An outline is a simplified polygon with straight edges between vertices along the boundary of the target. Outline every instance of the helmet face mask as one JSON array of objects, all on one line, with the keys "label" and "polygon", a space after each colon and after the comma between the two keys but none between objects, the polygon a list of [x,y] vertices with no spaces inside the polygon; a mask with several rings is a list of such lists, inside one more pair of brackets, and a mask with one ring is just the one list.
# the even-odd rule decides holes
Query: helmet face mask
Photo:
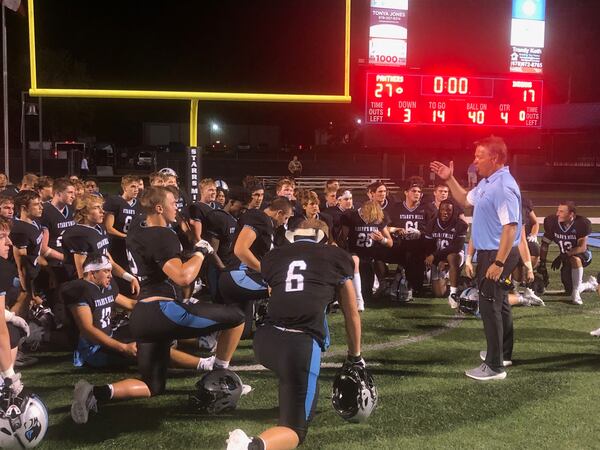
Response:
[{"label": "helmet face mask", "polygon": [[376,408],[378,400],[378,392],[373,379],[369,372],[364,367],[355,365],[344,365],[341,370],[334,379],[332,397],[332,404],[336,412],[345,420],[352,422],[365,422]]},{"label": "helmet face mask", "polygon": [[40,444],[45,436],[48,426],[48,412],[43,402],[34,394],[25,395],[21,393],[18,397],[4,395],[0,402],[0,448],[6,449],[17,448],[33,448]]},{"label": "helmet face mask", "polygon": [[189,396],[189,402],[191,407],[200,412],[211,414],[217,414],[223,412],[234,410],[236,407],[242,392],[242,383],[240,377],[233,371],[226,369],[215,369],[202,377],[196,384],[197,391]]}]

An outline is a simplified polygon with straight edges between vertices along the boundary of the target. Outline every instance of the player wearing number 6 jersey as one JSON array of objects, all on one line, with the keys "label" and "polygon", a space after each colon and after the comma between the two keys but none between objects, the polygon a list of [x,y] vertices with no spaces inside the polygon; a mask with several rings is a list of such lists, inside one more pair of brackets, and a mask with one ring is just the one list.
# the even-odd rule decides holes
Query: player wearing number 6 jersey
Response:
[{"label": "player wearing number 6 jersey", "polygon": [[581,306],[582,302],[580,294],[582,286],[583,268],[589,265],[592,259],[592,254],[587,248],[587,237],[591,232],[591,221],[585,217],[577,214],[574,202],[567,201],[559,204],[556,214],[548,216],[544,219],[544,232],[540,252],[540,266],[537,271],[547,277],[546,260],[549,244],[554,241],[559,246],[560,254],[552,263],[552,269],[556,270],[560,268],[561,272],[561,279],[566,292],[570,294],[573,303]]},{"label": "player wearing number 6 jersey", "polygon": [[241,430],[232,431],[228,440],[228,450],[294,449],[304,441],[318,401],[318,384],[321,354],[329,345],[329,332],[324,311],[338,291],[340,295],[340,305],[344,314],[349,362],[365,366],[360,353],[361,327],[352,285],[353,263],[348,253],[338,247],[321,244],[325,237],[326,224],[320,221],[303,221],[295,231],[286,231],[286,238],[292,243],[274,249],[265,255],[261,262],[261,273],[272,289],[265,325],[258,328],[254,341],[254,350],[257,360],[276,374],[279,380],[279,418],[277,426],[268,429],[252,440]]},{"label": "player wearing number 6 jersey", "polygon": [[359,312],[364,310],[364,299],[362,293],[362,286],[359,268],[361,259],[369,261],[381,254],[381,249],[389,250],[392,246],[392,239],[387,227],[386,217],[379,203],[373,200],[363,204],[361,208],[356,211],[349,211],[341,217],[342,233],[347,243],[347,247],[352,256],[354,263],[354,267],[353,282],[356,293],[357,304]]},{"label": "player wearing number 6 jersey", "polygon": [[140,179],[138,176],[128,175],[121,178],[121,187],[123,191],[122,195],[115,195],[107,198],[103,206],[105,211],[104,220],[104,225],[109,236],[110,242],[109,250],[111,255],[117,263],[123,267],[127,267],[128,263],[125,248],[125,240],[132,222],[137,216],[141,214],[141,209],[138,202],[139,184]]}]

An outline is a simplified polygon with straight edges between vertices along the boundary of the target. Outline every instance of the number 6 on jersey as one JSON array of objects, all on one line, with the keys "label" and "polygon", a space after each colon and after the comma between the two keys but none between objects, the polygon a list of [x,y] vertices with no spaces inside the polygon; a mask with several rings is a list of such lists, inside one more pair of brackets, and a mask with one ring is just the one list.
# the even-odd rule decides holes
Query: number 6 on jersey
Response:
[{"label": "number 6 on jersey", "polygon": [[297,272],[306,270],[307,266],[305,261],[301,260],[297,260],[291,262],[288,268],[286,280],[285,292],[294,292],[303,291],[304,287],[304,279],[303,275]]}]

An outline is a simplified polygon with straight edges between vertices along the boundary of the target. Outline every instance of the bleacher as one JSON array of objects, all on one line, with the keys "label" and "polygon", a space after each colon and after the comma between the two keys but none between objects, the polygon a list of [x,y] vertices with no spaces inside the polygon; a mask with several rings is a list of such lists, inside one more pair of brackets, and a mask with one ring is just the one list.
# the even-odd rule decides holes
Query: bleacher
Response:
[{"label": "bleacher", "polygon": [[[319,193],[323,191],[325,184],[328,179],[334,178],[338,179],[342,188],[346,188],[352,190],[364,191],[369,184],[377,180],[383,181],[386,185],[389,193],[394,194],[400,192],[400,188],[391,178],[382,178],[375,176],[346,176],[340,177],[318,176],[312,176],[308,177],[299,177],[295,179],[297,187],[305,189],[313,190]],[[281,177],[279,176],[258,176],[256,177],[262,179],[267,189],[273,188]]]}]

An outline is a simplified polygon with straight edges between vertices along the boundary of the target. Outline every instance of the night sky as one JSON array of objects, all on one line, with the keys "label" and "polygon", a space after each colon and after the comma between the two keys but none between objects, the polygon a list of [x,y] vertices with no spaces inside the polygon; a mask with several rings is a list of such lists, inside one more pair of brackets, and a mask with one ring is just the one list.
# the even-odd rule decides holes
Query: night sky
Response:
[{"label": "night sky", "polygon": [[[100,88],[314,93],[343,93],[344,0],[266,1],[227,1],[119,2],[68,0],[36,0],[36,29],[38,36],[38,86],[43,87],[83,87]],[[496,75],[508,73],[511,0],[411,0],[408,27],[409,38],[408,65],[426,70],[443,70],[447,72]],[[570,79],[572,102],[600,101],[600,66],[597,62],[600,42],[600,0],[547,0],[546,45],[544,52],[545,103],[560,103],[567,101]],[[352,105],[286,105],[201,103],[201,123],[217,118],[224,123],[261,123],[282,125],[284,132],[312,134],[312,129],[333,120],[346,120],[363,114],[363,67],[357,60],[368,58],[368,0],[355,0],[353,4],[352,37],[352,93],[355,99]],[[95,100],[91,101],[47,100],[51,112],[54,107],[57,124],[68,117],[69,105],[91,111],[93,127],[88,133],[122,135],[123,141],[139,140],[139,123],[146,121],[187,121],[188,103],[180,102]],[[28,87],[26,20],[9,11],[8,24],[11,115],[18,106],[19,90]]]}]

